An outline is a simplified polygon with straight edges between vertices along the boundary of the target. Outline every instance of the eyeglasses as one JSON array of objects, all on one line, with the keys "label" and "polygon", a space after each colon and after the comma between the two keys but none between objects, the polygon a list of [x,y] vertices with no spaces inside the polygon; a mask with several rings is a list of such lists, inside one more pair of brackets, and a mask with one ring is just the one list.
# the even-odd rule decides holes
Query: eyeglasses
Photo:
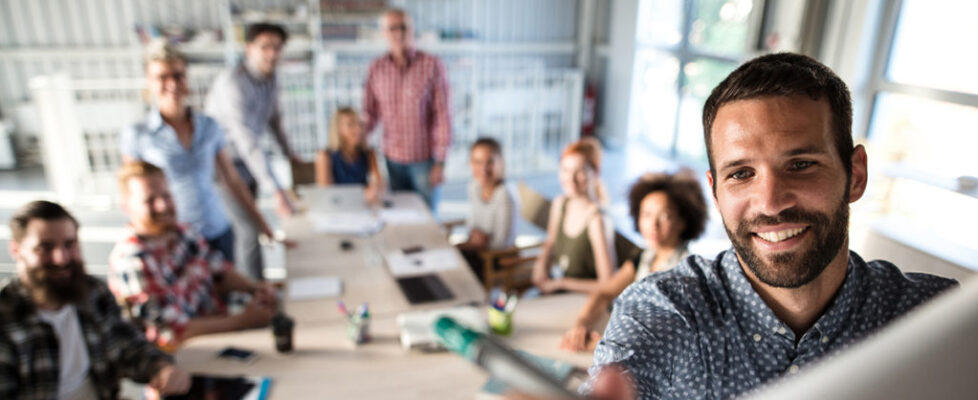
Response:
[{"label": "eyeglasses", "polygon": [[409,28],[407,24],[398,24],[396,25],[392,25],[386,28],[391,32],[400,31],[404,31],[406,32]]},{"label": "eyeglasses", "polygon": [[174,72],[176,73],[158,75],[153,78],[161,82],[165,82],[171,79],[178,82],[183,82],[186,78],[186,74],[182,72]]}]

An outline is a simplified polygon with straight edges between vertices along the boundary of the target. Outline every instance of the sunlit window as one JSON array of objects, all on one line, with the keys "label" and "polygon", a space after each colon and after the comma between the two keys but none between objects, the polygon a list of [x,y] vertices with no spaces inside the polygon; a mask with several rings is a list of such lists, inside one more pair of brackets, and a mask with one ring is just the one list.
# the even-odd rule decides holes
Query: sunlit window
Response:
[{"label": "sunlit window", "polygon": [[637,45],[634,66],[628,134],[629,139],[643,141],[666,154],[691,162],[705,164],[707,160],[702,135],[701,114],[703,105],[711,90],[744,59],[749,38],[749,20],[756,7],[753,0],[640,0],[639,7],[636,40]]},{"label": "sunlit window", "polygon": [[978,190],[973,189],[978,175],[978,163],[974,156],[978,143],[978,52],[961,48],[959,44],[978,38],[978,26],[972,19],[978,12],[978,2],[941,1],[942,6],[935,6],[933,1],[903,0],[899,9],[885,9],[897,18],[888,31],[892,32],[889,54],[878,61],[873,89],[873,104],[868,136],[872,152],[871,165],[883,165],[884,176],[875,178],[876,190],[882,191],[882,213],[900,218],[941,236],[942,240],[978,250]]}]

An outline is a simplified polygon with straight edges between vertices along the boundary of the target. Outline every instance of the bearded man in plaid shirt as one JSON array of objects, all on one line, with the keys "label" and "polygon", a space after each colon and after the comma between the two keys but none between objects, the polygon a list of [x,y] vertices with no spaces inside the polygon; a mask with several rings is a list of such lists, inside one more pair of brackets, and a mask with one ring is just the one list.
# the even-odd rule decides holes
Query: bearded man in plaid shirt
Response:
[{"label": "bearded man in plaid shirt", "polygon": [[[126,163],[119,171],[119,182],[123,200],[123,210],[130,218],[131,234],[117,243],[110,255],[109,286],[117,297],[125,301],[133,318],[141,324],[149,340],[168,350],[173,350],[182,342],[194,336],[267,326],[276,312],[276,301],[274,290],[270,285],[257,283],[237,272],[218,250],[209,247],[205,238],[188,227],[177,224],[173,200],[163,171],[154,165],[141,161]],[[254,295],[241,314],[227,315],[224,299],[231,291],[248,292]]]},{"label": "bearded man in plaid shirt", "polygon": [[442,62],[434,56],[413,48],[411,19],[403,10],[392,9],[383,14],[381,26],[389,46],[389,53],[375,60],[370,65],[364,91],[363,109],[365,132],[370,132],[380,122],[383,126],[383,138],[382,143],[392,190],[408,190],[418,192],[432,210],[436,211],[442,182],[444,163],[452,135],[449,99],[448,77]]},{"label": "bearded man in plaid shirt", "polygon": [[12,239],[9,245],[10,254],[17,264],[17,275],[0,282],[0,399],[52,399],[57,398],[114,399],[118,397],[120,377],[128,377],[140,383],[147,383],[163,395],[184,393],[189,388],[190,379],[187,373],[175,367],[171,358],[147,341],[135,327],[124,321],[113,297],[102,281],[86,274],[79,241],[77,220],[58,204],[45,201],[34,201],[21,208],[10,220]]}]

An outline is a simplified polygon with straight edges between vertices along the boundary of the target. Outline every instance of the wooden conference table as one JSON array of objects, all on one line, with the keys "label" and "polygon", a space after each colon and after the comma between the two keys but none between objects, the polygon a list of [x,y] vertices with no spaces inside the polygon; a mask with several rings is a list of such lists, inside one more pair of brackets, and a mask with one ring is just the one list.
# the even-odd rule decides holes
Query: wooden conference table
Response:
[{"label": "wooden conference table", "polygon": [[[179,366],[195,373],[230,375],[266,376],[272,378],[270,399],[334,398],[339,399],[473,399],[489,377],[467,360],[449,352],[427,353],[405,350],[400,346],[396,315],[401,312],[446,307],[475,302],[484,313],[485,291],[457,253],[459,267],[438,273],[455,296],[453,300],[416,306],[408,303],[385,264],[383,255],[388,251],[413,246],[449,248],[450,244],[419,196],[412,193],[395,193],[390,196],[392,209],[422,212],[425,219],[406,224],[387,223],[381,231],[369,236],[316,233],[308,212],[282,222],[287,235],[298,242],[298,247],[287,251],[287,279],[333,275],[342,279],[343,291],[339,298],[285,302],[286,312],[295,319],[294,351],[284,354],[276,352],[271,328],[244,331],[193,338],[175,354]],[[592,355],[565,353],[556,348],[560,337],[586,299],[584,295],[566,294],[522,301],[514,314],[513,334],[503,340],[513,347],[583,367],[590,365]],[[335,187],[330,189],[308,188],[300,191],[304,205],[312,212],[353,211],[364,208],[360,188]],[[335,305],[340,298],[352,308],[365,301],[370,303],[372,341],[356,346],[347,337],[347,324]],[[228,346],[244,347],[257,353],[259,358],[250,365],[217,359],[215,353]],[[352,249],[343,251],[340,244],[344,239],[353,243]]]}]

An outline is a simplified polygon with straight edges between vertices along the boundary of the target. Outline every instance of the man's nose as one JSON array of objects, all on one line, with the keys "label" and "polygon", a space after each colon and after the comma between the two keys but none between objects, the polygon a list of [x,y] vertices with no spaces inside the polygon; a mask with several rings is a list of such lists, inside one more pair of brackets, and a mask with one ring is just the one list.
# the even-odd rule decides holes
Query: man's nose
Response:
[{"label": "man's nose", "polygon": [[796,205],[796,199],[789,181],[780,174],[774,171],[761,172],[757,177],[755,204],[760,214],[771,216],[775,216],[779,214],[784,210],[792,207]]}]

